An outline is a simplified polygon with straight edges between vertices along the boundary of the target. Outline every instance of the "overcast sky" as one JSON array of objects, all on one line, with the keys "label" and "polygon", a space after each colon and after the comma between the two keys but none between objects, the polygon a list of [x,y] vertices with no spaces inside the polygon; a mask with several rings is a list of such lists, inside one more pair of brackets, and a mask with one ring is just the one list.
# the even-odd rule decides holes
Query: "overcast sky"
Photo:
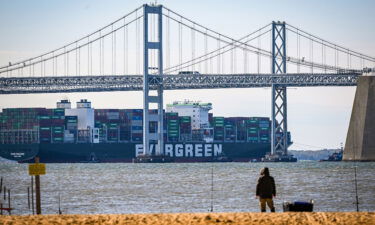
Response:
[{"label": "overcast sky", "polygon": [[[285,21],[328,40],[368,55],[375,56],[375,29],[373,29],[375,18],[374,14],[375,1],[327,1],[323,0],[311,1],[212,1],[191,1],[157,1],[169,8],[216,31],[238,38],[274,20]],[[75,1],[71,0],[59,1],[20,1],[3,1],[0,4],[0,65],[34,56],[56,48],[81,37],[119,18],[148,1],[132,1],[116,0],[103,1],[95,0]],[[320,88],[288,88],[288,122],[294,144],[290,149],[306,149],[335,148],[345,141],[356,87]],[[271,89],[259,88],[257,89],[238,89],[165,91],[164,103],[187,99],[213,103],[213,114],[219,116],[270,116],[271,102]],[[142,92],[112,92],[106,93],[53,94],[17,95],[1,95],[0,108],[19,107],[55,107],[56,101],[68,97],[73,103],[82,98],[90,99],[94,108],[142,108]]]}]

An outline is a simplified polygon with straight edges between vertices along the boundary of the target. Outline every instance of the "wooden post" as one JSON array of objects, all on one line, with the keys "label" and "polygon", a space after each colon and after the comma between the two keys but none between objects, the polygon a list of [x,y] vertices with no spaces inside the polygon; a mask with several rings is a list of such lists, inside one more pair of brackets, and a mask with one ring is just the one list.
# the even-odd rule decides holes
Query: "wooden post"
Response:
[{"label": "wooden post", "polygon": [[0,203],[0,215],[3,215],[3,206],[1,202]]},{"label": "wooden post", "polygon": [[[39,215],[41,214],[41,201],[40,184],[40,175],[36,175],[35,178],[35,184],[36,200],[36,214]],[[35,163],[39,163],[39,157],[35,157]]]},{"label": "wooden post", "polygon": [[32,212],[33,216],[35,214],[34,207],[35,207],[34,202],[34,180],[32,175],[31,177],[31,202]]},{"label": "wooden post", "polygon": [[10,193],[10,189],[8,189],[8,212],[10,216],[11,214],[11,204]]},{"label": "wooden post", "polygon": [[27,187],[27,196],[28,208],[30,211],[31,206],[30,208],[30,187]]}]

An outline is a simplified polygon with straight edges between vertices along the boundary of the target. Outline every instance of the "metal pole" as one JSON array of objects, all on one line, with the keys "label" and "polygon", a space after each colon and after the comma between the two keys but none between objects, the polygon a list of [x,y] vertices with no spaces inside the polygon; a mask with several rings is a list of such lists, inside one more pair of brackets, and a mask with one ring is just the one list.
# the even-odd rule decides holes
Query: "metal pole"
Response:
[{"label": "metal pole", "polygon": [[210,211],[213,212],[213,199],[214,185],[213,180],[214,182],[213,177],[213,166],[212,164],[211,171],[211,207]]},{"label": "metal pole", "polygon": [[354,169],[355,175],[355,185],[356,201],[356,211],[359,212],[359,200],[358,195],[357,180],[357,168],[355,165]]},{"label": "metal pole", "polygon": [[[40,175],[36,175],[35,178],[35,183],[36,199],[36,214],[39,215],[41,214],[41,200],[40,179]],[[39,157],[35,157],[35,163],[39,163]]]},{"label": "metal pole", "polygon": [[35,213],[34,206],[35,208],[34,201],[34,178],[35,177],[31,176],[31,202],[32,212],[33,216]]},{"label": "metal pole", "polygon": [[10,189],[8,189],[8,212],[10,216],[11,214],[11,204],[10,193]]},{"label": "metal pole", "polygon": [[30,204],[30,187],[27,187],[27,194],[28,196],[27,198],[28,206],[29,211],[31,207]]}]

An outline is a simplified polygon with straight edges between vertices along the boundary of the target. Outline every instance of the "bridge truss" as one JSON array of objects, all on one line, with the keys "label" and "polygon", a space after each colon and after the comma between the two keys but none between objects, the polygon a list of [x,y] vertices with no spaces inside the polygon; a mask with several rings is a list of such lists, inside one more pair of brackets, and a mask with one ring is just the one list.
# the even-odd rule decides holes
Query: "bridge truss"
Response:
[{"label": "bridge truss", "polygon": [[[152,90],[157,90],[159,84],[163,82],[164,90],[199,89],[239,88],[272,87],[273,83],[292,87],[342,86],[355,86],[360,75],[356,73],[350,73],[348,74],[254,74],[248,74],[204,75],[149,75],[149,88]],[[109,75],[107,76],[88,76],[36,77],[14,78],[0,78],[0,94],[21,94],[44,93],[84,92],[132,91],[143,91],[143,75]]]}]

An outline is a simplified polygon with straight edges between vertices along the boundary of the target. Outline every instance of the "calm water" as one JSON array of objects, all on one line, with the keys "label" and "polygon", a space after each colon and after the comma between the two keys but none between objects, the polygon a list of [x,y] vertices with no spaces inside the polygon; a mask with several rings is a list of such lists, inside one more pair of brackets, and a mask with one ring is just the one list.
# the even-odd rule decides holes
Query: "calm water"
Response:
[{"label": "calm water", "polygon": [[[271,174],[275,177],[277,187],[276,210],[281,211],[281,205],[283,201],[307,200],[314,199],[315,203],[314,211],[355,211],[354,172],[354,166],[358,165],[358,191],[361,211],[375,211],[375,163],[321,162],[300,162],[296,163],[203,163],[177,164],[47,164],[47,175],[41,176],[42,192],[42,214],[56,214],[58,210],[58,200],[60,194],[61,202],[61,208],[64,214],[125,213],[192,212],[208,212],[211,204],[211,173],[212,167],[214,172],[214,187],[213,198],[214,212],[224,212],[259,211],[257,201],[254,193],[259,171],[263,166],[269,166]],[[4,179],[5,185],[11,188],[11,196],[15,214],[30,214],[27,205],[27,188],[30,184],[30,177],[27,171],[27,164],[21,164],[0,162],[0,174]]]}]

